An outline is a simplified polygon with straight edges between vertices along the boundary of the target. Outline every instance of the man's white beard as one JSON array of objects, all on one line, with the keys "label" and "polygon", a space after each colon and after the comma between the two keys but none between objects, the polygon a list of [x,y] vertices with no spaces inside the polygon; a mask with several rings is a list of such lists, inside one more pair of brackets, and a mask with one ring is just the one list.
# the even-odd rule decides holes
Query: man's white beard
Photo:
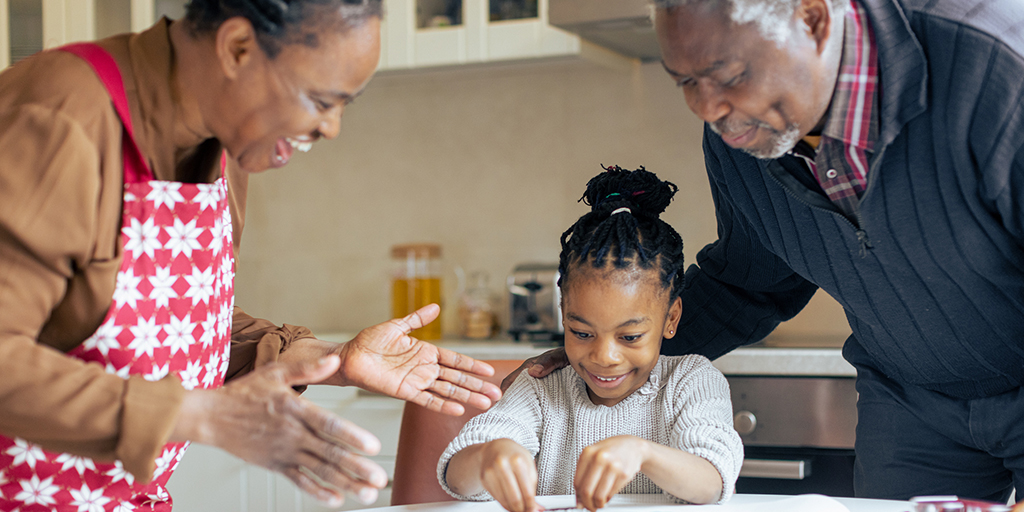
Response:
[{"label": "man's white beard", "polygon": [[[783,132],[776,130],[766,123],[758,121],[741,126],[756,126],[760,129],[768,130],[769,138],[764,147],[744,148],[740,150],[760,159],[773,159],[781,157],[794,147],[800,139],[800,131],[797,125],[793,124],[787,126]],[[726,119],[710,124],[711,130],[720,135],[724,131],[730,133],[735,133],[741,131],[743,127],[736,127]]]}]

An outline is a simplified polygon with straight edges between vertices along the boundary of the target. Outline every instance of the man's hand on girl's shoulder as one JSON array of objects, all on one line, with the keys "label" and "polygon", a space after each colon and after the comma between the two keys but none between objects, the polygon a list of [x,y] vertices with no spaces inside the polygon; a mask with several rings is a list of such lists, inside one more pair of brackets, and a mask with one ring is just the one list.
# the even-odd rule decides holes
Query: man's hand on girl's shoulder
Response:
[{"label": "man's hand on girl's shoulder", "polygon": [[565,353],[564,347],[559,347],[547,351],[537,356],[525,360],[524,363],[514,370],[502,380],[500,388],[503,394],[525,368],[528,372],[530,376],[537,378],[544,378],[552,372],[568,365],[569,363]]}]

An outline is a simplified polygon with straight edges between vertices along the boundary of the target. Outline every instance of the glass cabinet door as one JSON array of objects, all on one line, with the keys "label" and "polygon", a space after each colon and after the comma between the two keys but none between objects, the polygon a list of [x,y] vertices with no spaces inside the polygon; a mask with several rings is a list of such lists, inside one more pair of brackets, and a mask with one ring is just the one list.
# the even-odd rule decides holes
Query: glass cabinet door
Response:
[{"label": "glass cabinet door", "polygon": [[183,17],[188,0],[0,0],[0,69],[42,50],[78,41],[88,41],[128,32],[139,32],[153,25],[158,18],[165,15],[173,19]]},{"label": "glass cabinet door", "polygon": [[429,28],[435,28],[455,26],[463,25],[462,0],[416,0],[416,25],[418,29]]},{"label": "glass cabinet door", "polygon": [[154,21],[164,16],[175,20],[183,18],[185,14],[185,6],[188,2],[188,0],[155,0],[155,6]]},{"label": "glass cabinet door", "polygon": [[535,18],[539,18],[538,0],[489,0],[489,21],[493,22],[500,21],[524,19]]},{"label": "glass cabinet door", "polygon": [[115,35],[132,31],[131,14],[131,0],[95,0],[95,38],[100,39]]},{"label": "glass cabinet door", "polygon": [[6,58],[4,66],[17,62],[43,49],[43,43],[42,0],[7,0],[6,10],[8,15],[3,26],[8,35],[4,38],[8,45],[7,51],[3,52],[2,58]]}]

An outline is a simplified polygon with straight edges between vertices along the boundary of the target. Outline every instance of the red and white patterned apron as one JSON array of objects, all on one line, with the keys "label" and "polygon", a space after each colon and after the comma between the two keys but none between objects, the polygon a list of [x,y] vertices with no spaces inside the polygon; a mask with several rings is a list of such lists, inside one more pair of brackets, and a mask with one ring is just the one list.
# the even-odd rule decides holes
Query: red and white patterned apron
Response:
[{"label": "red and white patterned apron", "polygon": [[[119,68],[109,54],[94,44],[78,44],[60,48],[88,61],[107,88],[123,124],[124,190],[121,238],[123,257],[110,310],[97,332],[67,355],[101,366],[122,378],[138,374],[151,382],[175,375],[186,389],[221,387],[228,363],[233,302],[234,265],[231,222],[222,157],[222,177],[213,184],[190,184],[155,180],[133,138],[130,115]],[[188,443],[169,443],[162,449],[151,484],[140,486],[119,462],[102,463],[68,454],[52,453],[21,439],[0,436],[0,512],[114,512],[171,510],[171,499],[164,487],[185,452]]]}]

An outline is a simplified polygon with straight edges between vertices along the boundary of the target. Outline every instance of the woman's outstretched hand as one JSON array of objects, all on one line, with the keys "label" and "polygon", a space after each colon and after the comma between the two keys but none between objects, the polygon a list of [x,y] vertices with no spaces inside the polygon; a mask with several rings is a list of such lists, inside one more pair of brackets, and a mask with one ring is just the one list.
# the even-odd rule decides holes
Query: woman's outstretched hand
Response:
[{"label": "woman's outstretched hand", "polygon": [[501,392],[505,392],[516,378],[524,369],[528,371],[529,375],[536,378],[542,378],[554,371],[569,365],[563,346],[547,351],[537,356],[525,360],[521,366],[514,370],[507,376],[503,380],[500,388]]},{"label": "woman's outstretched hand", "polygon": [[364,329],[352,340],[340,346],[341,367],[335,379],[330,379],[324,383],[359,386],[364,389],[412,402],[432,410],[451,415],[460,415],[465,411],[463,403],[486,411],[502,394],[497,386],[479,378],[493,375],[494,371],[490,365],[409,336],[410,331],[426,325],[438,316],[441,308],[433,303],[404,318],[392,320]]},{"label": "woman's outstretched hand", "polygon": [[337,356],[327,356],[318,360],[272,364],[261,367],[214,390],[194,389],[186,393],[170,441],[188,440],[217,447],[246,461],[283,474],[295,483],[299,488],[331,506],[341,506],[346,491],[356,495],[365,505],[377,500],[377,490],[387,485],[387,475],[380,466],[363,456],[378,453],[382,444],[371,433],[315,405],[299,396],[292,387],[321,381],[338,371],[340,362]]}]

